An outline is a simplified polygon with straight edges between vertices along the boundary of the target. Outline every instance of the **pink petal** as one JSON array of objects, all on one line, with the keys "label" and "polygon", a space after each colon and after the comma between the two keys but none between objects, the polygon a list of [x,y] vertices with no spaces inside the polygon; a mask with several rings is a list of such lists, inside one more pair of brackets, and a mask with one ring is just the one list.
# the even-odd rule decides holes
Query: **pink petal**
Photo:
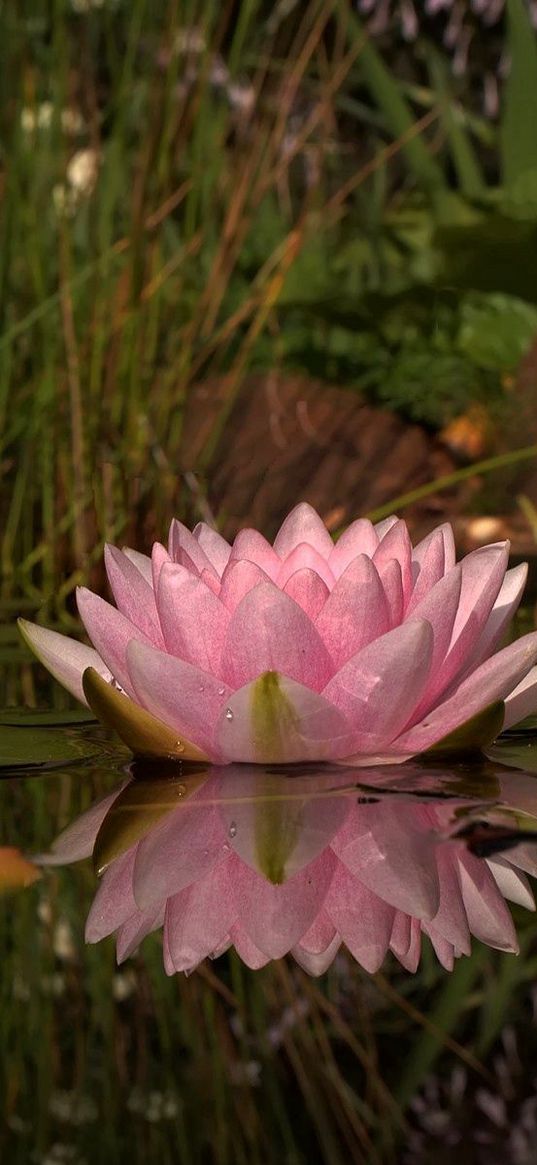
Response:
[{"label": "pink petal", "polygon": [[260,533],[252,529],[241,529],[237,535],[232,546],[230,561],[247,560],[259,566],[273,582],[276,578],[281,565],[280,560],[270,544]]},{"label": "pink petal", "polygon": [[338,863],[325,900],[325,910],[332,921],[342,940],[356,959],[368,972],[373,973],[380,968],[389,947],[394,918],[394,909],[379,898],[349,873],[342,864]]},{"label": "pink petal", "polygon": [[360,555],[365,554],[372,559],[379,542],[379,538],[373,527],[372,523],[367,519],[358,519],[349,525],[332,548],[328,561],[331,570],[337,579],[344,572],[352,561]]},{"label": "pink petal", "polygon": [[211,870],[189,887],[168,899],[165,914],[166,943],[176,971],[191,970],[220,946],[230,930],[236,918],[236,910],[226,864]]},{"label": "pink petal", "polygon": [[215,676],[220,674],[223,647],[230,616],[225,606],[201,580],[190,576],[185,577],[184,569],[173,564],[163,565],[160,577],[157,602],[164,638],[166,650],[172,654]]},{"label": "pink petal", "polygon": [[412,547],[406,524],[402,521],[396,521],[384,535],[373,557],[373,561],[379,570],[391,559],[398,561],[401,567],[404,598],[407,603],[410,596],[413,583],[411,563],[412,559]]},{"label": "pink petal", "polygon": [[271,958],[280,958],[291,950],[310,927],[322,906],[331,881],[336,862],[329,851],[281,885],[275,885],[262,878],[234,856],[230,872],[230,879],[239,920],[257,948]]},{"label": "pink petal", "polygon": [[303,502],[294,507],[282,524],[273,544],[274,550],[280,559],[284,560],[300,543],[307,543],[315,549],[324,559],[328,559],[333,549],[333,541],[324,523],[312,506]]},{"label": "pink petal", "polygon": [[528,564],[524,563],[507,571],[499,593],[488,619],[477,643],[473,657],[473,666],[476,666],[493,653],[501,642],[504,634],[520,602],[526,585],[528,570]]},{"label": "pink petal", "polygon": [[494,948],[518,953],[518,945],[512,919],[508,909],[485,862],[466,851],[459,857],[458,870],[461,890],[470,930],[479,940]]},{"label": "pink petal", "polygon": [[112,805],[121,791],[122,786],[100,800],[79,816],[55,839],[48,853],[39,855],[39,864],[49,866],[67,864],[91,857],[98,832]]},{"label": "pink petal", "polygon": [[153,587],[155,594],[157,594],[161,570],[164,565],[172,561],[168,552],[161,543],[155,542],[152,548],[152,567]]},{"label": "pink petal", "polygon": [[230,937],[238,955],[246,966],[252,970],[257,970],[263,967],[270,961],[270,957],[258,948],[256,946],[243,926],[239,923],[235,923],[230,932]]},{"label": "pink petal", "polygon": [[82,676],[87,667],[92,667],[104,678],[108,681],[113,677],[110,671],[98,653],[92,648],[70,638],[22,619],[18,619],[18,624],[24,640],[38,659],[48,670],[74,697],[87,706],[87,702],[82,687]]},{"label": "pink petal", "polygon": [[335,938],[339,938],[332,922],[324,911],[320,911],[314,920],[308,931],[304,933],[301,939],[300,946],[302,950],[312,954],[322,954],[333,942]]},{"label": "pink petal", "polygon": [[116,548],[107,543],[104,554],[107,575],[118,610],[157,647],[164,647],[161,628],[157,612],[153,588],[140,572],[131,559]]},{"label": "pink petal", "polygon": [[295,547],[283,561],[275,583],[282,589],[290,578],[297,570],[303,570],[307,569],[315,572],[323,581],[330,591],[335,583],[335,578],[325,558],[308,543],[304,542]]},{"label": "pink petal", "polygon": [[[433,631],[433,650],[430,673],[433,683],[446,656],[452,637],[454,624],[459,606],[461,587],[461,568],[457,566],[435,584],[428,591],[414,609],[412,618],[426,619]],[[429,699],[429,687],[422,698],[425,705]]]},{"label": "pink petal", "polygon": [[220,578],[225,568],[231,553],[231,546],[215,529],[203,522],[199,522],[193,530],[193,535],[196,539]]},{"label": "pink petal", "polygon": [[319,576],[314,570],[305,569],[297,571],[289,577],[284,588],[285,593],[298,604],[311,620],[315,621],[323,607],[329,595],[329,589]]},{"label": "pink petal", "polygon": [[220,601],[229,612],[233,612],[244,597],[256,586],[262,582],[270,582],[268,575],[256,564],[248,560],[238,559],[231,559],[222,576],[220,595]]},{"label": "pink petal", "polygon": [[415,973],[419,964],[421,952],[421,928],[418,920],[410,917],[401,911],[397,911],[394,918],[390,940],[390,949],[404,968],[410,972]]},{"label": "pink petal", "polygon": [[427,934],[430,940],[437,957],[442,967],[448,971],[452,971],[455,959],[455,953],[453,945],[444,939],[435,929],[433,924],[422,922],[421,927],[423,933]]},{"label": "pink petal", "polygon": [[408,721],[423,692],[428,676],[432,650],[433,636],[429,623],[412,620],[391,631],[366,647],[344,665],[322,692],[325,697],[344,713],[353,730],[353,751],[374,752],[394,739]]},{"label": "pink petal", "polygon": [[380,804],[356,806],[353,814],[332,841],[332,847],[338,857],[358,880],[389,904],[415,917],[433,919],[439,906],[440,892],[436,861],[437,839],[417,805],[391,804],[386,801]]},{"label": "pink petal", "polygon": [[537,657],[537,632],[521,638],[485,662],[467,679],[459,686],[451,697],[428,714],[425,719],[400,736],[392,745],[393,752],[407,755],[419,753],[427,749],[495,701],[504,699],[528,672]]},{"label": "pink petal", "polygon": [[537,666],[533,666],[523,679],[505,699],[505,712],[503,728],[508,728],[518,723],[527,717],[537,712]]},{"label": "pink petal", "polygon": [[316,628],[333,660],[337,669],[373,640],[385,634],[390,629],[390,614],[384,589],[375,566],[367,556],[361,555],[353,560],[334,586],[316,622]]},{"label": "pink petal", "polygon": [[318,691],[325,685],[333,670],[333,664],[320,636],[308,617],[296,603],[271,583],[261,583],[245,596],[231,617],[222,654],[222,675],[232,687],[238,688],[266,671],[275,670]]},{"label": "pink petal", "polygon": [[451,570],[455,564],[456,560],[455,544],[452,527],[448,522],[436,528],[414,547],[412,555],[412,561],[421,569],[427,556],[429,556],[431,544],[436,541],[437,536],[440,535],[443,543],[443,557],[444,563],[443,570],[444,574]]},{"label": "pink petal", "polygon": [[132,561],[148,584],[153,588],[152,558],[131,548],[123,547],[123,554]]},{"label": "pink petal", "polygon": [[[173,561],[185,565],[193,564],[199,574],[205,569],[217,573],[208,556],[198,540],[184,524],[176,519],[173,519],[170,528],[168,550]],[[185,561],[184,555],[188,556]]]},{"label": "pink petal", "polygon": [[127,655],[130,680],[138,702],[151,713],[213,757],[217,756],[213,743],[214,728],[222,707],[226,706],[231,694],[230,689],[221,681],[189,663],[159,651],[134,640],[129,647]]},{"label": "pink petal", "polygon": [[436,857],[440,888],[440,900],[437,914],[432,920],[432,925],[436,933],[440,935],[450,944],[466,955],[470,955],[471,947],[470,932],[462,897],[458,875],[458,861],[459,845],[450,843],[438,846]]},{"label": "pink petal", "polygon": [[353,738],[344,716],[328,701],[308,688],[277,673],[270,672],[227,696],[215,732],[215,748],[228,761],[256,763],[280,763],[313,760],[331,760],[348,754]]},{"label": "pink petal", "polygon": [[392,515],[374,524],[373,528],[376,536],[379,542],[383,539],[388,532],[401,520],[394,515]]},{"label": "pink petal", "polygon": [[95,647],[117,681],[127,694],[132,697],[133,690],[126,659],[126,651],[128,643],[135,638],[142,644],[153,645],[144,633],[114,607],[85,588],[77,588],[76,594],[78,610],[87,632]]},{"label": "pink petal", "polygon": [[228,849],[224,849],[226,838],[214,807],[206,804],[200,799],[197,803],[191,799],[183,808],[175,810],[156,826],[138,843],[133,875],[133,891],[137,908],[147,910],[194,884],[229,857]]},{"label": "pink petal", "polygon": [[331,965],[341,946],[341,940],[337,933],[329,946],[323,952],[317,953],[312,953],[304,949],[303,944],[298,944],[292,949],[291,953],[296,961],[309,975],[317,977],[325,973]]},{"label": "pink petal", "polygon": [[392,558],[379,569],[380,580],[384,590],[389,614],[389,629],[398,626],[402,620],[404,611],[404,598],[401,568],[399,562]]},{"label": "pink petal", "polygon": [[164,910],[159,907],[147,912],[138,911],[123,923],[118,930],[116,940],[116,955],[118,964],[122,963],[135,952],[145,937],[162,926],[164,921]]},{"label": "pink petal", "polygon": [[489,869],[503,898],[522,906],[531,911],[535,911],[535,901],[530,884],[526,876],[522,873],[513,869],[508,859],[498,856],[487,861]]},{"label": "pink petal", "polygon": [[437,529],[415,549],[412,555],[413,566],[419,568],[407,609],[407,615],[411,614],[417,606],[425,597],[431,589],[445,575],[445,544],[442,530]]},{"label": "pink petal", "polygon": [[115,931],[137,912],[137,907],[132,890],[132,881],[136,849],[134,845],[110,865],[103,876],[89,912],[86,924],[85,935],[86,942],[95,943]]}]

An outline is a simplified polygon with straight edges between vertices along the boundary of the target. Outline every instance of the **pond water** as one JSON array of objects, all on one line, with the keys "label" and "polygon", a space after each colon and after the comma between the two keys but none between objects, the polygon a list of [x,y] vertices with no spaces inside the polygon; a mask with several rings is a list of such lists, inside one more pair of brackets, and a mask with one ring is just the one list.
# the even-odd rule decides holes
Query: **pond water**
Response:
[{"label": "pond water", "polygon": [[[491,976],[501,982],[520,962],[510,952],[531,947],[531,876],[537,872],[537,736],[533,725],[500,741],[484,756],[372,768],[231,766],[226,768],[139,762],[83,712],[26,713],[7,710],[0,718],[0,885],[1,1012],[0,1085],[5,1111],[0,1137],[1,1160],[57,1163],[122,1160],[171,1162],[340,1161],[400,1161],[401,1138],[408,1137],[406,1106],[442,1045],[437,1001],[464,998]],[[462,1070],[482,1085],[490,1071],[480,1056],[479,1040],[461,1041],[451,1051]],[[494,1039],[501,1031],[500,1015],[489,1017]]]}]

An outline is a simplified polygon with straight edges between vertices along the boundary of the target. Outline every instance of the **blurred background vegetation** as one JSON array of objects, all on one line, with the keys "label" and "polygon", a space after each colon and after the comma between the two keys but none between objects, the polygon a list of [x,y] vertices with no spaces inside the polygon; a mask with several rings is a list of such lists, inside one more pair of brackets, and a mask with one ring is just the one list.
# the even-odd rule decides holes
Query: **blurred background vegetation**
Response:
[{"label": "blurred background vegetation", "polygon": [[[77,583],[98,578],[104,540],[142,545],[164,534],[172,512],[190,522],[214,514],[223,530],[234,526],[215,471],[233,478],[245,409],[276,373],[279,387],[312,379],[392,414],[402,426],[420,426],[427,440],[464,431],[463,459],[537,442],[537,53],[534,4],[520,0],[399,0],[158,0],[4,0],[0,8],[0,230],[1,600],[0,663],[21,675],[11,617],[30,611],[48,623],[74,624],[72,594]],[[93,886],[91,871],[57,876],[2,911],[2,1046],[7,1118],[0,1147],[12,1161],[82,1164],[93,1157],[180,1163],[440,1161],[533,1161],[536,1130],[534,988],[537,948],[531,927],[523,928],[520,960],[479,949],[447,979],[429,957],[415,978],[390,968],[372,981],[342,959],[320,984],[283,965],[253,975],[225,961],[189,979],[164,980],[156,938],[118,975],[110,946],[84,951],[81,926]],[[80,795],[47,784],[32,786],[33,816],[28,821],[28,789],[2,787],[5,838],[43,847]],[[27,666],[22,693],[32,703],[35,691]],[[505,482],[495,505],[512,505]],[[275,420],[263,403],[267,441]],[[270,526],[270,489],[260,523]],[[292,474],[288,474],[288,506],[296,500]]]}]

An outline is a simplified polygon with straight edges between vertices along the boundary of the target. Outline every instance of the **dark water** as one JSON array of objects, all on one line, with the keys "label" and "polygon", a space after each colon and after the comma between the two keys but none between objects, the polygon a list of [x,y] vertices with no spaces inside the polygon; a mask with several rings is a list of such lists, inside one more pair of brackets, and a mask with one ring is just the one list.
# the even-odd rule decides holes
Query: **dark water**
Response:
[{"label": "dark water", "polygon": [[[536,958],[527,874],[537,873],[537,747],[532,730],[508,736],[485,757],[372,769],[230,767],[225,769],[133,763],[127,752],[82,713],[25,714],[8,711],[0,719],[0,842],[37,862],[39,880],[17,891],[14,882],[29,880],[28,867],[13,867],[13,855],[0,855],[5,894],[0,901],[0,1082],[4,1116],[0,1137],[1,1160],[48,1163],[104,1161],[221,1162],[397,1161],[415,1137],[415,1159],[426,1160],[435,1140],[419,1129],[415,1106],[436,1062],[462,1070],[467,1090],[495,1089],[488,1058],[511,1014],[528,1018],[528,986]],[[513,913],[523,955],[507,953],[515,941],[504,896],[518,898]],[[446,897],[446,855],[465,869]],[[456,918],[463,879],[467,925]],[[439,905],[444,912],[442,933],[429,922]]]}]

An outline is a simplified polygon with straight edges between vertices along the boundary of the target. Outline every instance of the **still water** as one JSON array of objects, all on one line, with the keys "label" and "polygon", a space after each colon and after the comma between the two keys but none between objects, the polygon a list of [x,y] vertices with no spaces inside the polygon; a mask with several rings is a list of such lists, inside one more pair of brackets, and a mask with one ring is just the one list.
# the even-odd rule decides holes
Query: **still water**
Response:
[{"label": "still water", "polygon": [[[457,1068],[475,1095],[498,1088],[487,1054],[502,1035],[505,1006],[528,1007],[527,985],[536,973],[531,876],[537,873],[537,749],[533,730],[509,735],[485,757],[359,770],[334,767],[212,767],[133,763],[128,753],[83,713],[26,714],[7,711],[0,725],[1,846],[18,848],[35,867],[33,884],[0,899],[1,952],[0,1069],[4,1116],[0,1137],[1,1159],[22,1163],[111,1161],[214,1162],[398,1161],[427,1159],[435,1140],[420,1129],[417,1105],[438,1056]],[[14,882],[13,868],[4,852],[4,883]]]}]

